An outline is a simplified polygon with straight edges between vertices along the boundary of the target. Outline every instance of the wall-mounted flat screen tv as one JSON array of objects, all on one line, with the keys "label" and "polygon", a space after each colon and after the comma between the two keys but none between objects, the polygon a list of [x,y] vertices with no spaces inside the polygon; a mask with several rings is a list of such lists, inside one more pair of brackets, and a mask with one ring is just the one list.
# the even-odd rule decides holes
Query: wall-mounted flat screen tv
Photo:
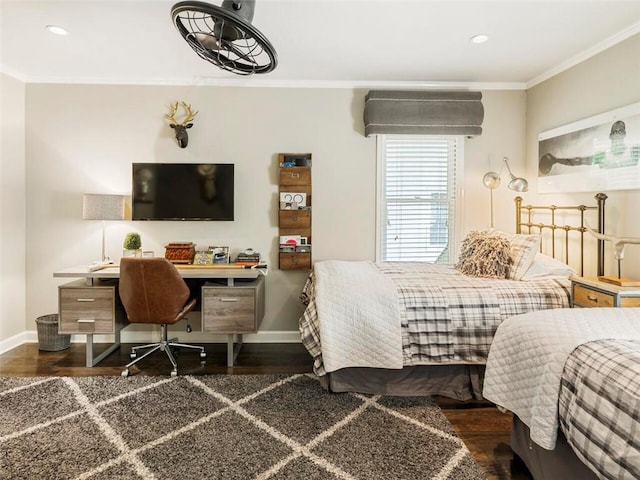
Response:
[{"label": "wall-mounted flat screen tv", "polygon": [[234,164],[208,163],[195,164],[181,163],[132,163],[132,220],[163,220],[230,221],[234,220]]}]

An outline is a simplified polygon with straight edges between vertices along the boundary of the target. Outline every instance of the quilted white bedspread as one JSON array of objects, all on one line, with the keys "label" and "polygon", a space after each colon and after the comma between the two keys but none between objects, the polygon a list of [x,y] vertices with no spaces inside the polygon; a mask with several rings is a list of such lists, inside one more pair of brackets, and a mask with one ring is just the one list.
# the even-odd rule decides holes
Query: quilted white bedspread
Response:
[{"label": "quilted white bedspread", "polygon": [[483,393],[483,397],[516,414],[530,429],[532,441],[549,450],[555,447],[558,425],[558,399],[562,374],[566,359],[576,347],[587,342],[604,339],[640,340],[640,308],[574,308],[537,311],[515,316],[504,321],[498,328],[488,356]]},{"label": "quilted white bedspread", "polygon": [[326,371],[329,372],[348,367],[371,367],[397,369],[403,368],[401,321],[400,310],[395,286],[393,282],[381,274],[372,262],[323,261],[315,264],[317,303],[318,316],[326,320],[320,323],[320,337],[323,347],[323,359]]}]

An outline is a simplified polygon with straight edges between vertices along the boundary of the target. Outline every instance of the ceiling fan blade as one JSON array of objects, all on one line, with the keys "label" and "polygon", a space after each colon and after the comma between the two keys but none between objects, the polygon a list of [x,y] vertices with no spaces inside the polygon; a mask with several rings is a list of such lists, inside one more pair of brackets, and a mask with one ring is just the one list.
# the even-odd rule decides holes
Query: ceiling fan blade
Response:
[{"label": "ceiling fan blade", "polygon": [[231,42],[224,39],[220,39],[211,33],[203,32],[198,32],[192,35],[199,45],[208,51],[213,52],[226,51],[234,54],[245,61],[256,65],[257,63],[253,58],[242,51]]},{"label": "ceiling fan blade", "polygon": [[257,62],[253,59],[253,57],[248,55],[244,53],[235,46],[234,47],[233,43],[222,39],[222,43],[225,48],[236,55],[240,58],[257,66]]}]

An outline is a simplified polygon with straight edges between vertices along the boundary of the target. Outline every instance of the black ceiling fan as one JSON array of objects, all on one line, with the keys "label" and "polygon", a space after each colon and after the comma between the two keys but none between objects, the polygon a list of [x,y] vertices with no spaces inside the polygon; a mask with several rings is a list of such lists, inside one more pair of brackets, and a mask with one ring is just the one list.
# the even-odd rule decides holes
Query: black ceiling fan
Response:
[{"label": "black ceiling fan", "polygon": [[202,58],[225,70],[241,75],[260,74],[271,72],[277,65],[277,55],[275,49],[266,37],[251,24],[255,7],[255,0],[246,0],[240,1],[224,0],[221,7],[198,1],[185,1],[176,3],[170,11],[174,24],[182,36],[196,53]]}]

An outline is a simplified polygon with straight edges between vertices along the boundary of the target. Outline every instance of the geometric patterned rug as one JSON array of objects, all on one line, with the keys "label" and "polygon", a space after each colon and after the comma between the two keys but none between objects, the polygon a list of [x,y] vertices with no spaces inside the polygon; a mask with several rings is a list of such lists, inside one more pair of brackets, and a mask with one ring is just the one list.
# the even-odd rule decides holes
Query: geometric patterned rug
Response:
[{"label": "geometric patterned rug", "polygon": [[0,378],[0,479],[89,479],[93,480],[136,479],[302,479],[306,480],[325,479],[486,479],[485,475],[436,404],[428,397],[396,397],[326,392],[312,375],[221,375],[166,377],[72,377]]}]

